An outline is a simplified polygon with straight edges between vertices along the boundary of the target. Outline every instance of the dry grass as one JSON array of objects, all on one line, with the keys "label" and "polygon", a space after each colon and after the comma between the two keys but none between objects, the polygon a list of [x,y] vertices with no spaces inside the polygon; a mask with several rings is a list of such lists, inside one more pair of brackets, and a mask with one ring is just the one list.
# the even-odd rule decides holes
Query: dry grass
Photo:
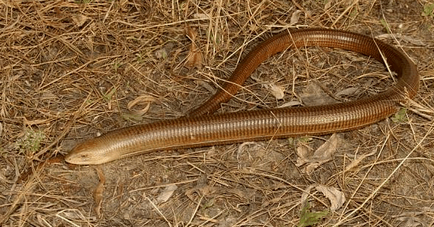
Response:
[{"label": "dry grass", "polygon": [[[422,15],[428,0],[381,1],[377,0],[353,1],[340,0],[320,1],[268,1],[141,1],[135,0],[105,1],[40,1],[4,0],[0,3],[0,94],[0,226],[290,226],[299,224],[302,192],[311,185],[326,185],[342,191],[347,199],[344,205],[318,221],[316,225],[378,226],[432,226],[434,222],[433,112],[434,46],[433,15]],[[94,167],[73,167],[54,163],[37,169],[38,164],[59,153],[66,154],[78,141],[124,126],[180,117],[207,99],[212,91],[231,73],[239,60],[253,46],[273,33],[288,28],[295,10],[301,10],[300,18],[292,26],[331,27],[377,36],[391,33],[396,39],[385,40],[401,48],[417,63],[421,76],[420,92],[405,119],[397,123],[387,120],[360,130],[340,134],[340,144],[331,161],[321,165],[309,175],[296,166],[296,149],[302,145],[317,149],[329,136],[290,140],[279,140],[153,153],[117,161],[100,166],[105,178],[100,210],[92,195],[100,180]],[[275,107],[298,99],[306,84],[320,84],[330,96],[349,87],[358,87],[360,92],[348,99],[354,99],[384,90],[392,82],[384,67],[356,54],[325,48],[312,48],[281,54],[270,59],[255,72],[242,91],[219,111],[237,111],[249,109]],[[185,36],[187,26],[197,32],[194,41],[204,58],[200,68],[190,69],[183,66],[192,42]],[[311,190],[308,199],[311,212],[328,210],[331,204],[322,194]],[[285,98],[277,101],[267,88],[266,84],[276,84],[286,89]],[[128,103],[143,95],[150,102],[149,109],[143,116],[135,111],[147,106],[146,102],[127,109]],[[167,202],[159,202],[158,197],[170,185],[178,186]],[[350,170],[346,171],[348,165],[364,154],[369,154]],[[19,180],[28,169],[35,169],[34,174]]]}]

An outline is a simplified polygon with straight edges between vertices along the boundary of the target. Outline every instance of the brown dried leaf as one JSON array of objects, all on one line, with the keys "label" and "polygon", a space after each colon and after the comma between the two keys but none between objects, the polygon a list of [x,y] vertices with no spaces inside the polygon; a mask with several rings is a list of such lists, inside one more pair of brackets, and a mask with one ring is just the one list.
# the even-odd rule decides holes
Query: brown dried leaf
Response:
[{"label": "brown dried leaf", "polygon": [[161,59],[167,59],[172,51],[174,47],[174,44],[170,42],[166,44],[161,48],[157,50],[156,50],[154,54],[155,54],[156,58]]},{"label": "brown dried leaf", "polygon": [[96,205],[94,208],[95,213],[97,214],[98,218],[100,218],[102,217],[101,210],[103,198],[103,193],[104,189],[105,179],[104,175],[100,166],[97,166],[95,169],[97,173],[99,178],[99,182],[93,193],[94,199]]},{"label": "brown dried leaf", "polygon": [[304,190],[302,194],[300,203],[303,205],[300,207],[304,207],[304,206],[306,203],[311,190],[311,189],[315,186],[311,185],[309,186],[308,187],[308,188]]},{"label": "brown dried leaf", "polygon": [[157,203],[163,203],[167,201],[172,196],[174,192],[178,187],[175,185],[169,185],[158,195],[157,200],[156,198]]},{"label": "brown dried leaf", "polygon": [[330,210],[333,211],[335,211],[341,207],[344,203],[346,199],[345,196],[345,194],[337,189],[336,188],[323,185],[319,185],[315,187],[317,191],[321,192],[330,200],[331,204]]},{"label": "brown dried leaf", "polygon": [[203,87],[212,94],[215,94],[216,93],[216,89],[208,83],[205,81],[200,80],[196,82],[198,83],[197,84],[202,86]]},{"label": "brown dried leaf", "polygon": [[341,91],[340,91],[337,93],[336,94],[337,97],[350,96],[357,94],[357,93],[360,89],[356,87],[352,87],[345,89]]},{"label": "brown dried leaf", "polygon": [[[128,110],[129,110],[135,113],[140,116],[141,116],[146,113],[149,109],[152,102],[156,102],[158,100],[154,97],[149,95],[142,95],[129,102],[127,105]],[[133,107],[140,104],[141,105],[146,105],[140,110],[133,110]]]},{"label": "brown dried leaf", "polygon": [[358,165],[361,161],[367,157],[374,155],[376,153],[375,149],[373,152],[366,154],[358,156],[355,160],[353,160],[347,167],[346,165],[345,172],[350,170],[355,167],[358,166]]},{"label": "brown dried leaf", "polygon": [[408,36],[400,34],[384,34],[376,36],[376,38],[384,40],[385,39],[399,39],[410,43],[414,45],[421,46],[427,46],[427,44],[420,39],[418,39]]},{"label": "brown dried leaf", "polygon": [[199,49],[198,49],[194,43],[192,43],[189,54],[188,53],[187,59],[185,65],[189,68],[193,68],[195,67],[200,68],[202,65],[202,54]]},{"label": "brown dried leaf", "polygon": [[276,99],[280,99],[279,100],[284,98],[284,91],[285,91],[284,87],[278,85],[272,84],[266,84],[266,86],[267,88]]},{"label": "brown dried leaf", "polygon": [[324,194],[325,197],[328,198],[331,204],[330,211],[335,211],[341,207],[345,202],[346,201],[345,194],[337,189],[336,188],[323,185],[318,185],[314,184],[307,187],[304,191],[301,197],[301,204],[304,204],[300,207],[303,207],[306,203],[311,190],[315,187],[316,190]]},{"label": "brown dried leaf", "polygon": [[189,39],[193,42],[195,42],[197,34],[197,31],[196,31],[189,26],[187,24],[186,29],[186,34]]},{"label": "brown dried leaf", "polygon": [[297,160],[296,166],[300,166],[307,163],[308,164],[304,169],[305,173],[309,174],[315,169],[322,164],[327,162],[331,160],[332,156],[336,151],[340,140],[338,134],[333,134],[328,140],[315,151],[313,155],[309,154],[309,150],[304,146],[297,147],[297,155],[299,156]]},{"label": "brown dried leaf", "polygon": [[337,103],[337,101],[324,92],[320,86],[315,83],[309,83],[300,96],[301,99],[306,106],[315,106],[328,104]]},{"label": "brown dried leaf", "polygon": [[303,145],[304,146],[298,146],[296,149],[298,157],[297,161],[296,166],[300,166],[304,164],[309,162],[309,157],[313,155],[311,153],[310,155],[309,149],[308,147]]},{"label": "brown dried leaf", "polygon": [[217,189],[217,187],[215,187],[207,185],[199,185],[194,188],[190,189],[188,189],[185,193],[185,195],[190,199],[194,201],[195,200],[194,195],[196,193],[201,196],[208,196],[212,194],[214,194]]},{"label": "brown dried leaf", "polygon": [[197,32],[189,27],[188,25],[186,28],[187,37],[192,41],[192,42],[189,53],[188,53],[185,65],[188,68],[193,68],[195,67],[200,68],[202,65],[202,61],[203,61],[201,52],[197,46],[195,42],[196,36],[197,36]]},{"label": "brown dried leaf", "polygon": [[301,10],[297,10],[292,14],[289,25],[291,26],[297,24],[299,20],[300,16],[302,12]]},{"label": "brown dried leaf", "polygon": [[81,27],[88,19],[89,21],[89,17],[85,16],[81,14],[79,14],[75,15],[71,16],[71,17],[73,21],[77,27]]},{"label": "brown dried leaf", "polygon": [[292,100],[294,101],[290,101],[283,104],[278,107],[279,108],[291,107],[295,106],[299,106],[303,104],[303,103],[300,102],[300,101]]},{"label": "brown dried leaf", "polygon": [[167,59],[168,55],[168,52],[167,51],[164,47],[160,49],[156,51],[155,50],[155,54],[156,58],[161,59]]}]

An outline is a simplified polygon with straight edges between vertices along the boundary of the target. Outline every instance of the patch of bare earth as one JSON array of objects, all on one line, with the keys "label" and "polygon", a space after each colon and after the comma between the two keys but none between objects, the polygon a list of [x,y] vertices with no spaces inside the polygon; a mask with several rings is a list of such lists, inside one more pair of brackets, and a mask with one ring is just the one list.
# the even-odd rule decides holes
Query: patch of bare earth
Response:
[{"label": "patch of bare earth", "polygon": [[[434,138],[433,127],[434,35],[434,18],[429,0],[297,1],[227,1],[143,1],[131,0],[109,1],[80,0],[72,1],[47,1],[1,0],[0,8],[0,226],[287,226],[311,224],[321,226],[432,226],[434,222]],[[78,142],[121,127],[181,117],[204,102],[229,76],[243,56],[254,46],[275,33],[295,27],[318,27],[348,30],[380,38],[402,50],[417,64],[421,79],[420,90],[412,105],[407,103],[405,112],[362,129],[339,134],[320,151],[329,152],[323,161],[312,163],[311,155],[330,139],[330,135],[315,137],[293,138],[200,148],[156,152],[115,161],[99,166],[71,166],[55,162],[44,164],[49,158],[66,153]],[[376,94],[394,83],[386,68],[374,60],[350,52],[328,48],[289,50],[270,58],[259,67],[231,101],[223,105],[219,112],[240,111],[297,104],[317,99],[318,95],[330,97],[332,101],[347,101]]]}]

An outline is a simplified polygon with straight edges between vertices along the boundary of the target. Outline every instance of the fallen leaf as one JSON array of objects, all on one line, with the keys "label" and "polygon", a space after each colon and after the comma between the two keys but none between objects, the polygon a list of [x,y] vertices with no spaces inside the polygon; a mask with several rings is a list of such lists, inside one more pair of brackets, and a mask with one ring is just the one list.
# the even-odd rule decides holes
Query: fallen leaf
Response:
[{"label": "fallen leaf", "polygon": [[278,85],[272,84],[267,84],[265,85],[266,87],[276,99],[283,99],[284,97],[284,89],[285,91],[284,87]]},{"label": "fallen leaf", "polygon": [[121,117],[126,120],[128,121],[132,121],[141,122],[143,119],[143,117],[144,116],[133,113],[121,113]]},{"label": "fallen leaf", "polygon": [[407,114],[407,110],[406,108],[402,108],[397,112],[396,112],[394,116],[391,118],[393,122],[398,123],[403,123],[408,121]]},{"label": "fallen leaf", "polygon": [[346,165],[345,172],[350,170],[357,166],[361,161],[367,157],[374,155],[376,153],[375,149],[373,152],[366,154],[358,156],[355,160],[353,160],[347,167]]},{"label": "fallen leaf", "polygon": [[289,25],[291,26],[297,24],[299,20],[300,16],[302,12],[301,10],[297,10],[292,14]]},{"label": "fallen leaf", "polygon": [[301,146],[297,147],[297,155],[299,156],[297,160],[296,166],[300,166],[305,164],[309,164],[303,169],[305,173],[309,174],[315,169],[319,166],[331,160],[333,155],[336,151],[340,140],[338,134],[333,134],[330,138],[313,153],[312,156],[306,146]]},{"label": "fallen leaf", "polygon": [[298,157],[297,161],[296,166],[300,166],[304,164],[309,162],[309,157],[312,156],[309,151],[309,149],[308,147],[303,145],[304,146],[298,146],[296,149]]},{"label": "fallen leaf", "polygon": [[189,27],[188,25],[186,28],[187,36],[191,41],[192,42],[189,53],[188,53],[185,65],[188,68],[193,68],[195,67],[200,68],[202,65],[202,61],[203,61],[201,52],[197,46],[195,42],[197,34],[197,32]]},{"label": "fallen leaf", "polygon": [[194,188],[186,190],[185,195],[194,202],[195,199],[193,195],[194,194],[196,193],[201,196],[208,196],[212,194],[214,194],[217,189],[217,187],[215,187],[207,185],[203,185],[201,186],[197,186]]},{"label": "fallen leaf", "polygon": [[[141,116],[146,113],[149,109],[150,108],[150,104],[157,101],[158,100],[154,97],[150,95],[142,95],[129,102],[127,105],[128,110],[129,110],[140,116]],[[133,110],[133,107],[137,105],[144,105],[144,107],[142,109],[138,110]]]},{"label": "fallen leaf", "polygon": [[407,217],[402,217],[395,219],[403,224],[399,226],[413,227],[417,227],[421,226],[423,227],[425,222],[422,218],[411,216]]},{"label": "fallen leaf", "polygon": [[174,192],[178,187],[175,185],[169,185],[160,193],[156,200],[158,204],[159,203],[163,203],[167,201],[173,194]]},{"label": "fallen leaf", "polygon": [[99,182],[93,193],[94,199],[96,205],[94,209],[95,213],[97,214],[98,218],[100,218],[102,217],[101,210],[103,198],[103,193],[104,189],[105,179],[104,175],[100,166],[97,166],[95,169],[97,173],[99,178]]},{"label": "fallen leaf", "polygon": [[300,96],[301,99],[303,103],[307,106],[314,106],[330,104],[337,103],[337,101],[324,92],[320,86],[315,83],[309,83]]},{"label": "fallen leaf", "polygon": [[77,27],[80,27],[90,18],[81,14],[77,14],[79,15],[75,15],[71,16],[72,19]]},{"label": "fallen leaf", "polygon": [[403,223],[403,224],[399,226],[413,227],[422,226],[427,226],[425,225],[424,225],[426,221],[419,217],[423,217],[426,213],[430,212],[431,213],[433,209],[427,208],[429,209],[425,209],[428,207],[423,207],[420,212],[414,211],[408,212],[404,212],[398,215],[393,215],[392,218]]},{"label": "fallen leaf", "polygon": [[346,200],[345,198],[345,194],[336,188],[323,185],[319,185],[315,187],[317,191],[318,191],[324,194],[325,197],[328,198],[331,204],[330,210],[332,211],[336,211],[338,209],[343,205]]},{"label": "fallen leaf", "polygon": [[278,108],[283,108],[288,107],[299,106],[303,104],[299,101],[294,101],[296,100],[288,102],[287,102],[279,106]]},{"label": "fallen leaf", "polygon": [[208,83],[204,81],[200,80],[196,82],[198,83],[197,84],[201,85],[203,87],[212,94],[215,94],[216,93],[216,89]]},{"label": "fallen leaf", "polygon": [[193,201],[195,201],[194,194],[196,194],[200,196],[200,197],[205,196],[207,196],[213,193],[216,189],[215,187],[211,186],[208,185],[208,182],[207,175],[204,174],[204,175],[199,176],[199,177],[196,182],[196,186],[193,188],[186,190],[185,195],[190,199]]},{"label": "fallen leaf", "polygon": [[427,44],[422,41],[423,40],[418,39],[408,36],[400,34],[383,34],[375,37],[376,38],[384,40],[385,39],[390,39],[394,40],[399,39],[410,43],[414,45],[421,46],[427,46]]},{"label": "fallen leaf", "polygon": [[174,45],[172,42],[170,42],[166,44],[159,49],[154,52],[156,58],[161,59],[167,59],[171,52],[173,51]]},{"label": "fallen leaf", "polygon": [[307,200],[311,190],[314,186],[315,185],[309,185],[311,186],[307,186],[309,187],[305,189],[302,194],[300,204],[302,204],[301,208],[302,207],[306,207],[305,206],[307,202]]},{"label": "fallen leaf", "polygon": [[337,97],[350,96],[357,94],[357,93],[359,90],[360,89],[355,87],[351,87],[346,89],[345,89],[341,91],[340,91],[337,93],[336,94]]},{"label": "fallen leaf", "polygon": [[164,48],[155,51],[155,54],[156,58],[161,59],[167,59],[168,54],[167,50],[163,47]]},{"label": "fallen leaf", "polygon": [[328,198],[331,204],[330,209],[331,211],[335,211],[341,207],[345,202],[346,201],[345,194],[334,187],[327,186],[323,185],[319,185],[315,184],[316,185],[311,185],[306,188],[302,194],[301,199],[301,203],[303,208],[307,203],[308,201],[308,197],[311,193],[309,192],[314,188],[319,192],[323,193],[326,198]]}]

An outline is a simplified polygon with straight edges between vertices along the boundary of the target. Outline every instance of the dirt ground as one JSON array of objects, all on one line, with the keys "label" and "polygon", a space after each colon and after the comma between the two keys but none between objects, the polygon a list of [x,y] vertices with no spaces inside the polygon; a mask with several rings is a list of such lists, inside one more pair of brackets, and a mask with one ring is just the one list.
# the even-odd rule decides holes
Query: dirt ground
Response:
[{"label": "dirt ground", "polygon": [[[0,226],[369,226],[434,226],[434,96],[432,91],[434,80],[434,4],[428,0],[309,0],[305,1],[263,0],[232,1],[124,0],[101,1],[87,0],[52,1],[0,0]],[[123,159],[97,166],[73,166],[51,158],[68,153],[77,143],[118,128],[184,116],[211,96],[251,48],[272,35],[285,30],[306,27],[332,28],[356,32],[378,38],[404,51],[417,65],[420,75],[420,90],[413,103],[405,103],[398,114],[371,126],[334,135],[314,136],[155,152]],[[305,48],[300,51],[288,50],[269,59],[256,70],[233,99],[221,107],[218,112],[241,111],[301,104],[312,105],[351,100],[376,94],[393,84],[393,79],[383,65],[367,57],[343,50],[328,48]],[[313,153],[322,150],[328,151],[328,156],[315,162],[308,161]]]}]

